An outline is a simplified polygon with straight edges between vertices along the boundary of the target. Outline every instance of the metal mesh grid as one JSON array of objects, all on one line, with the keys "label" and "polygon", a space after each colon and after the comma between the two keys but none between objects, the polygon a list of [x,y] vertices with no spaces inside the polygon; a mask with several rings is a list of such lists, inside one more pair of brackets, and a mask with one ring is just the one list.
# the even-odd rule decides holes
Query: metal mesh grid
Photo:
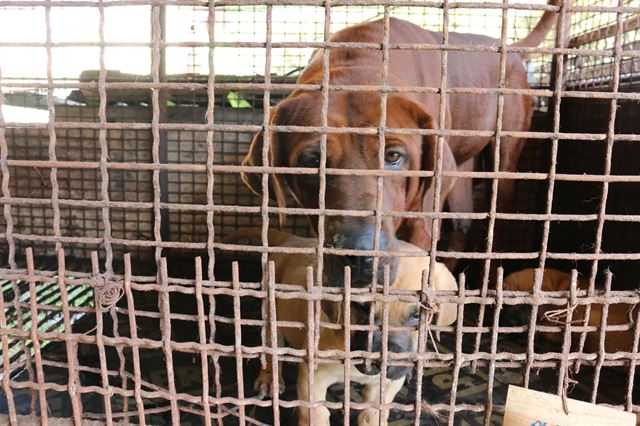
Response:
[{"label": "metal mesh grid", "polygon": [[[568,46],[583,49],[613,49],[616,42],[617,15],[613,13],[597,13],[585,11],[572,15],[572,25],[574,29]],[[567,69],[566,82],[569,87],[586,90],[608,89],[612,83],[612,70],[614,65],[610,57],[593,57],[568,55],[567,60]],[[637,57],[632,55],[626,56],[627,51],[633,52],[638,50],[638,40],[640,28],[640,20],[637,15],[632,12],[622,14],[623,33],[620,40],[622,52],[620,63],[620,80],[621,90],[632,90],[639,80],[640,68]],[[631,1],[622,2],[622,6],[633,6]],[[595,5],[603,2],[585,2],[585,5]],[[616,2],[604,2],[605,5],[614,6]]]},{"label": "metal mesh grid", "polygon": [[[514,370],[517,382],[536,388],[535,369],[557,371],[554,386],[543,389],[566,396],[569,376],[587,369],[587,400],[602,402],[602,379],[623,371],[619,384],[625,391],[607,404],[638,413],[636,368],[640,333],[637,291],[616,291],[613,275],[601,272],[605,263],[638,261],[636,249],[604,250],[609,223],[638,223],[636,214],[608,210],[609,189],[619,183],[637,185],[637,172],[616,173],[612,165],[614,145],[638,143],[634,128],[619,128],[618,106],[640,99],[636,93],[620,91],[637,56],[637,30],[623,23],[636,18],[640,10],[632,4],[603,5],[577,2],[573,7],[518,4],[393,2],[308,2],[226,2],[205,5],[198,2],[127,2],[148,8],[151,38],[144,42],[104,44],[107,11],[124,4],[104,2],[0,2],[0,8],[33,7],[45,22],[45,41],[0,42],[4,51],[19,45],[45,52],[46,81],[15,81],[0,74],[0,108],[19,87],[43,89],[48,121],[19,123],[0,117],[3,216],[0,229],[5,260],[0,276],[4,282],[0,302],[4,404],[11,424],[29,420],[22,415],[38,415],[40,423],[55,415],[73,417],[75,424],[91,417],[112,424],[120,419],[142,423],[223,422],[260,424],[258,408],[267,408],[274,424],[289,423],[290,407],[325,406],[339,411],[340,422],[366,406],[406,413],[413,425],[431,421],[423,404],[422,379],[402,402],[325,401],[317,394],[308,401],[277,394],[265,400],[251,396],[248,360],[269,361],[276,372],[279,360],[312,366],[331,358],[359,362],[380,358],[383,370],[398,364],[414,366],[418,377],[443,368],[452,380],[444,395],[429,397],[430,409],[443,413],[452,425],[465,413],[479,413],[487,425],[505,408],[494,393],[501,371]],[[404,129],[400,133],[438,136],[438,153],[435,171],[399,172],[400,176],[431,175],[437,190],[446,176],[483,181],[479,204],[487,203],[484,211],[465,214],[439,211],[438,194],[431,210],[416,215],[433,217],[431,265],[438,259],[472,259],[482,271],[481,278],[465,289],[471,274],[460,274],[457,293],[433,291],[434,267],[423,277],[422,292],[398,293],[386,278],[378,293],[352,288],[348,278],[341,289],[321,287],[324,255],[392,255],[380,248],[381,220],[402,213],[382,210],[383,170],[335,170],[327,166],[327,135],[344,133],[377,135],[384,154],[386,124],[383,112],[379,129],[328,127],[329,93],[342,90],[380,92],[380,110],[385,111],[388,92],[497,93],[498,113],[495,133],[446,128],[442,111],[437,130]],[[374,330],[378,325],[322,324],[345,330],[344,351],[298,350],[276,346],[275,300],[287,297],[303,299],[309,303],[308,334],[318,327],[321,301],[339,302],[348,314],[352,302],[382,298],[416,304],[456,303],[459,318],[453,327],[428,324],[426,311],[420,318],[418,351],[399,355],[383,346],[379,352],[349,350],[351,329]],[[496,88],[389,87],[386,76],[391,48],[441,51],[444,75],[449,51],[477,51],[479,46],[392,46],[389,40],[389,19],[393,14],[442,31],[445,45],[450,31],[466,28],[491,34],[496,25],[475,29],[475,18],[497,16],[499,45],[488,48],[500,56],[502,74]],[[299,68],[311,48],[322,46],[335,29],[378,16],[384,24],[383,42],[361,47],[382,50],[382,86],[338,87],[329,84],[330,49],[324,49],[322,82],[305,87],[322,93],[322,124],[311,128],[271,125],[268,107],[295,88],[290,78],[274,76]],[[483,172],[442,171],[442,150],[447,136],[529,137],[530,171],[499,172],[497,157]],[[321,133],[321,160],[318,169],[259,166],[250,170],[237,165],[255,132],[271,130]],[[600,24],[578,24],[589,29],[614,23],[610,46],[577,44],[573,27],[564,27],[555,38],[556,47],[516,48],[507,45],[536,21],[508,26],[515,15],[530,16],[532,10],[558,10],[561,26],[570,13],[611,14],[616,18]],[[588,285],[582,286],[574,272],[568,292],[542,292],[539,273],[532,291],[505,292],[500,270],[494,288],[490,288],[489,269],[498,262],[510,260],[542,268],[555,261],[588,262]],[[373,212],[325,210],[326,179],[341,173],[378,176],[377,204]],[[325,218],[335,213],[347,216],[374,215],[377,221],[374,251],[358,251],[323,247]],[[320,179],[319,208],[275,207],[268,202],[268,173],[318,174]],[[485,247],[470,253],[435,249],[440,222],[460,217],[486,222]],[[102,43],[95,78],[71,83],[56,77],[55,56],[65,45]],[[501,129],[504,99],[513,94],[545,97],[550,121],[523,132]],[[88,40],[52,41],[51,18],[61,6],[97,11],[98,37]],[[306,292],[276,282],[267,253],[315,254],[318,266]],[[105,63],[107,50],[117,47],[151,50],[151,76],[145,81],[110,80]],[[272,247],[265,236],[281,212],[298,219],[286,228],[305,233],[305,215],[319,215],[319,244],[311,249]],[[557,212],[553,209],[557,182],[591,181],[601,189],[595,211],[587,213]],[[565,100],[595,99],[608,105],[605,125],[602,129],[563,128],[561,108]],[[560,144],[603,142],[602,169],[585,175],[578,170],[562,171]],[[165,42],[172,26],[164,24],[168,13],[186,6],[205,16],[205,39],[181,45],[182,41]],[[529,75],[539,76],[533,90],[506,89],[504,65],[508,52],[521,50],[542,53]],[[552,222],[595,222],[593,246],[579,252],[553,249]],[[166,68],[172,49],[206,57],[208,78],[200,81],[167,81]],[[528,186],[541,192],[525,198],[535,206],[516,213],[497,212],[497,179],[516,179],[522,194]],[[524,244],[504,252],[494,251],[494,231],[501,222],[538,228],[539,237],[514,238]],[[264,78],[224,79],[215,58],[228,58],[229,52],[256,60],[248,75],[263,74]],[[318,38],[304,40],[277,16],[282,8],[298,8]],[[228,251],[260,253],[257,277],[233,264],[228,272],[215,270],[228,261]],[[233,245],[220,240],[230,231],[253,225],[262,226],[262,245]],[[466,370],[486,376],[482,401],[470,401],[461,388]],[[232,40],[218,39],[216,29],[240,21],[232,12],[246,9],[252,6],[256,25],[231,30]],[[563,326],[540,326],[536,321],[538,310],[549,305],[568,308]],[[94,98],[93,106],[60,105],[54,94],[59,88],[76,89]],[[257,199],[238,183],[239,171],[263,172],[263,195]],[[600,325],[571,323],[575,307],[603,307]],[[194,265],[170,265],[164,256],[194,249],[207,254],[205,266],[198,257]],[[630,332],[628,349],[612,353],[605,349],[605,332]],[[510,305],[531,313],[529,324],[503,325],[501,314]],[[628,306],[627,322],[608,326],[607,311],[617,304]],[[430,349],[428,331],[442,331],[449,339],[448,352]],[[563,336],[561,348],[541,345],[533,338],[549,331]],[[86,259],[93,250],[90,267],[66,268],[64,257]],[[593,58],[601,74],[578,74],[586,66],[574,58]],[[45,254],[57,254],[57,271],[37,261]],[[587,338],[599,330],[597,351],[583,350]],[[128,105],[110,105],[117,93],[130,91]],[[394,331],[386,308],[380,332]],[[348,397],[351,363],[345,362],[345,393]],[[156,265],[133,264],[125,251]],[[607,75],[608,92],[591,83]],[[525,335],[524,344],[514,348],[510,337]],[[189,374],[197,378],[195,389],[184,384]],[[162,364],[156,371],[147,370],[145,362]],[[269,139],[266,135],[262,160],[267,160]],[[171,109],[168,100],[192,107]],[[313,10],[316,17],[310,24],[305,12]],[[243,99],[254,108],[238,108]],[[438,96],[443,107],[448,96]]]}]

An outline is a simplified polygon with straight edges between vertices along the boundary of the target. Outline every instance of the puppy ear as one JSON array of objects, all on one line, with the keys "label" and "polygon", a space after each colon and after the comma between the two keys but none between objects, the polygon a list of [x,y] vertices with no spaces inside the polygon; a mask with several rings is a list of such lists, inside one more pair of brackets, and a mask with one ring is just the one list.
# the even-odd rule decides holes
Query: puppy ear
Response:
[{"label": "puppy ear", "polygon": [[[458,286],[457,281],[453,275],[444,264],[437,262],[435,265],[436,269],[434,279],[434,290],[439,291],[458,291]],[[457,304],[449,303],[442,303],[437,316],[436,325],[441,326],[451,325],[457,320]]]},{"label": "puppy ear", "polygon": [[[281,149],[282,149],[278,134],[269,130],[270,140],[268,154],[267,164],[263,164],[263,156],[264,136],[262,130],[254,137],[248,152],[241,165],[257,167],[260,166],[271,166],[273,167],[286,166]],[[282,208],[286,206],[286,192],[288,187],[286,181],[285,176],[281,174],[269,174],[268,183],[268,191],[270,199],[276,201],[278,206]],[[262,196],[262,181],[263,173],[246,172],[242,170],[241,177],[245,184],[257,195]],[[277,118],[278,109],[275,107],[271,109],[271,115],[270,124],[274,126],[277,122]],[[280,226],[284,226],[285,214],[280,212],[279,217]]]}]

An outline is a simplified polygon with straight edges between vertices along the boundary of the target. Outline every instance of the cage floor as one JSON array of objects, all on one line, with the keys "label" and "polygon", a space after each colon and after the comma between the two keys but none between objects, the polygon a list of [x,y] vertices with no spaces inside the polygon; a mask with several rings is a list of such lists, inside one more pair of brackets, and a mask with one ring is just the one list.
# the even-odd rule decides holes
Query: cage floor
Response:
[{"label": "cage floor", "polygon": [[[201,395],[202,389],[200,355],[173,351],[176,388],[177,393]],[[469,367],[461,368],[456,395],[456,404],[484,404],[487,397],[488,371],[480,366],[474,373]],[[426,370],[421,378],[423,385],[423,400],[429,403],[449,403],[453,371],[453,366]],[[140,349],[142,389],[167,389],[166,364],[163,351]],[[628,371],[623,369],[604,368],[601,374],[598,395],[598,403],[622,404],[626,393]],[[235,357],[220,355],[219,362],[220,389],[216,389],[213,364],[209,365],[211,395],[238,396],[238,380]],[[50,361],[44,368],[45,382],[64,384],[68,383],[68,371],[51,363],[66,363],[66,348],[63,342],[52,342],[43,349],[43,358]],[[79,344],[78,356],[82,386],[101,386],[98,351],[95,345]],[[504,405],[509,384],[523,385],[523,368],[513,369],[496,369],[493,387],[493,405]],[[47,399],[50,417],[71,417],[72,411],[68,393],[48,390]],[[558,381],[556,369],[532,370],[530,388],[555,393]],[[585,400],[590,399],[593,382],[593,370],[586,366],[574,378],[577,382],[568,396]],[[157,425],[171,424],[171,417],[166,400],[144,399],[145,410],[156,409],[161,412],[147,415],[147,423]],[[198,326],[192,321],[172,320],[172,341],[198,341]],[[95,393],[82,394],[84,417],[99,419],[105,415],[103,397]],[[161,337],[158,318],[137,316],[139,337],[160,341]],[[122,387],[120,356],[114,348],[106,347],[107,365],[112,386]],[[253,382],[260,368],[260,359],[244,359],[243,364],[243,382],[246,396],[253,396]],[[283,363],[285,390],[281,396],[283,400],[297,400],[295,387],[297,368],[295,363]],[[196,306],[193,296],[173,294],[171,298],[171,312],[175,314],[196,314]],[[501,337],[500,350],[518,353],[525,352],[527,335],[511,334]],[[245,414],[256,424],[273,424],[272,408],[248,406]],[[111,398],[112,410],[116,412],[131,412],[130,422],[136,423],[136,406],[134,398],[125,399],[116,395]],[[18,414],[31,414],[31,391],[27,389],[12,389]],[[157,294],[153,292],[135,295],[137,311],[157,312]],[[455,416],[455,425],[483,425],[484,412],[459,411]],[[241,304],[242,318],[262,318],[261,305],[258,299],[243,298]],[[233,325],[221,322],[217,324],[216,341],[221,344],[233,345],[235,337]],[[395,402],[415,403],[417,377],[413,376],[396,397]],[[248,346],[261,346],[260,328],[244,326],[242,330],[242,344]],[[230,297],[216,297],[216,315],[233,318],[233,302]],[[133,388],[133,367],[131,350],[127,349],[122,354],[128,390]],[[396,426],[413,424],[413,413],[391,411],[390,424]],[[94,332],[95,322],[93,316],[85,316],[74,324],[74,332],[82,333]],[[455,346],[455,335],[443,333],[437,345],[440,352],[452,352]],[[296,425],[295,409],[281,408],[281,425]],[[204,421],[197,415],[181,411],[181,425],[201,425]],[[240,270],[242,281],[257,281],[257,269],[242,266]],[[475,334],[465,334],[463,338],[463,353],[474,353]],[[120,314],[118,318],[118,334],[129,337],[128,316]],[[223,424],[239,425],[236,408],[229,406]],[[327,396],[329,401],[340,401],[343,393],[342,385],[334,385]],[[104,335],[113,335],[112,315],[104,315]],[[12,375],[15,381],[30,380],[24,365]],[[435,425],[447,421],[424,414],[420,424]],[[491,342],[490,334],[483,334],[480,351],[489,351]],[[0,392],[0,414],[8,413],[6,395]],[[339,409],[332,412],[332,424],[341,424],[343,414]],[[541,353],[554,348],[545,348],[545,342],[540,340],[536,342],[536,352]],[[360,389],[354,384],[352,394],[354,401],[361,400]],[[494,413],[491,424],[502,424],[501,413]],[[464,322],[469,322],[478,315],[470,308]],[[356,425],[357,411],[351,410],[351,423]],[[225,279],[224,272],[217,274],[219,279]]]}]

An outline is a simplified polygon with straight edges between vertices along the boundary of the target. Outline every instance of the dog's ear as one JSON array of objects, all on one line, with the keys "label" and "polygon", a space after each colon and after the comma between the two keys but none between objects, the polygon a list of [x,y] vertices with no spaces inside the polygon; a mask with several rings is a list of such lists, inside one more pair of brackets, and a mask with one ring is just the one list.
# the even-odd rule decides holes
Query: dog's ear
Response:
[{"label": "dog's ear", "polygon": [[[242,163],[242,166],[269,166],[273,167],[286,166],[281,147],[278,134],[270,129],[269,133],[270,139],[268,146],[267,164],[263,164],[264,131],[261,131],[256,134],[251,144],[248,152]],[[282,208],[286,206],[286,199],[287,183],[284,175],[270,173],[268,180],[268,188],[269,198],[277,202],[278,206]],[[250,189],[259,196],[262,196],[263,190],[262,183],[263,173],[241,171],[241,178]],[[277,125],[278,107],[273,107],[270,111],[270,125]],[[280,227],[284,224],[285,216],[284,212],[279,214]]]},{"label": "dog's ear", "polygon": [[[435,179],[428,179],[423,183],[422,211],[433,211],[435,200]],[[454,156],[447,142],[443,140],[442,145],[442,166],[440,171],[448,172],[455,171],[457,168]],[[453,187],[455,182],[455,177],[451,176],[445,176],[441,174],[440,177],[440,194],[438,210],[442,210],[447,197],[447,196]],[[435,170],[436,161],[435,160],[437,146],[437,142],[434,142],[433,147],[433,154],[428,154],[434,156],[433,166],[422,170]]]},{"label": "dog's ear", "polygon": [[[431,116],[424,107],[406,96],[391,93],[388,98],[387,111],[395,110],[404,112],[421,129],[436,129],[436,118]],[[413,200],[409,200],[414,210],[433,210],[433,177],[427,177],[420,179],[417,195]],[[422,153],[419,170],[434,171],[437,163],[437,157],[438,139],[436,135],[423,135],[422,140]],[[455,159],[447,141],[442,140],[442,171],[456,171]],[[441,176],[440,199],[440,208],[442,208],[447,195],[453,186],[455,178],[451,176]],[[432,106],[437,109],[438,105]],[[447,116],[445,121],[449,121]]]},{"label": "dog's ear", "polygon": [[[458,291],[458,286],[457,281],[453,275],[444,264],[437,262],[435,265],[436,269],[434,279],[434,290],[439,291]],[[457,320],[457,304],[449,303],[442,303],[439,308],[439,311],[437,316],[436,325],[441,326],[452,325]]]}]

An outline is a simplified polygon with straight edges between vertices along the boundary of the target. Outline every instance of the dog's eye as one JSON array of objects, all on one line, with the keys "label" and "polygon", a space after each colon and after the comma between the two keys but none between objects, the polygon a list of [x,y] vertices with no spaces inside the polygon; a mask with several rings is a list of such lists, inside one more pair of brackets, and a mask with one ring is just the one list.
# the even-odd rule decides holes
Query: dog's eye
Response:
[{"label": "dog's eye", "polygon": [[416,310],[408,317],[405,323],[406,326],[411,327],[415,327],[419,325],[420,317],[420,310]]},{"label": "dog's eye", "polygon": [[320,154],[317,152],[308,152],[300,155],[297,162],[297,166],[299,167],[314,168],[318,168],[320,164]]},{"label": "dog's eye", "polygon": [[388,148],[385,153],[385,165],[392,168],[397,168],[401,166],[404,162],[407,156],[405,151],[397,148]]}]

